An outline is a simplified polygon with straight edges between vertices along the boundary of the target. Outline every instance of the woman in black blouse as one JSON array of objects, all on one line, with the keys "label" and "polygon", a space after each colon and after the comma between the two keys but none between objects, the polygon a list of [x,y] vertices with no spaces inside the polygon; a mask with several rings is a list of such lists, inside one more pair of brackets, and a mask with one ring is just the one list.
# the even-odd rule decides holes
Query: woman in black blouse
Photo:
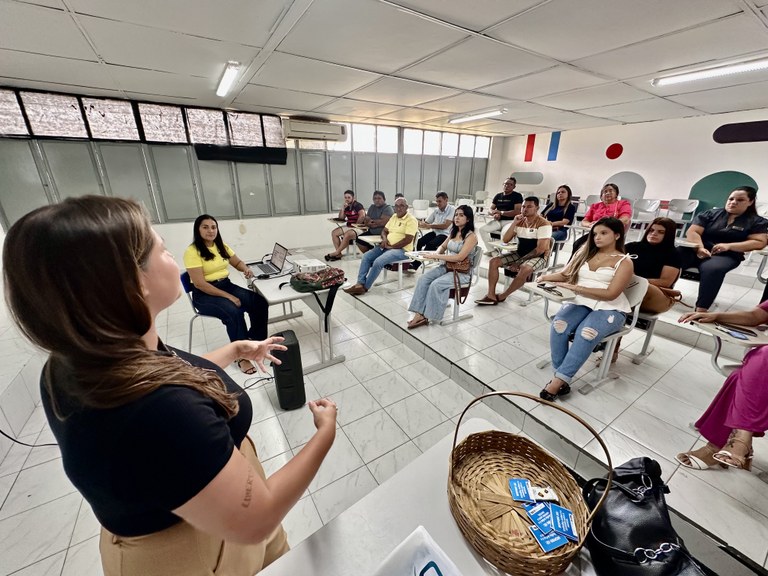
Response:
[{"label": "woman in black blouse", "polygon": [[113,197],[81,196],[29,212],[12,226],[5,239],[3,259],[15,265],[4,267],[6,297],[14,321],[32,342],[51,353],[41,378],[41,395],[46,417],[61,449],[65,473],[92,508],[101,525],[100,551],[104,576],[202,576],[216,574],[251,576],[289,549],[281,521],[306,490],[335,438],[336,407],[329,399],[309,403],[317,431],[301,451],[267,479],[248,434],[253,410],[248,395],[222,370],[237,358],[246,358],[263,370],[274,349],[285,350],[276,336],[263,341],[239,340],[199,357],[167,346],[159,339],[155,319],[180,297],[179,267],[137,202]]},{"label": "woman in black blouse", "polygon": [[554,201],[549,203],[540,214],[552,223],[553,231],[552,236],[554,240],[558,242],[563,241],[567,238],[568,231],[565,227],[573,224],[576,212],[576,208],[572,203],[572,191],[568,185],[564,184],[559,186],[556,192]]},{"label": "woman in black blouse", "polygon": [[697,215],[686,234],[686,239],[697,246],[693,248],[685,247],[678,247],[683,269],[694,267],[699,268],[700,280],[696,311],[705,312],[711,307],[728,272],[736,268],[743,261],[745,252],[760,250],[766,246],[766,234],[768,230],[768,220],[758,216],[755,207],[756,189],[750,186],[743,186],[732,191],[726,202],[725,208],[715,208]]}]

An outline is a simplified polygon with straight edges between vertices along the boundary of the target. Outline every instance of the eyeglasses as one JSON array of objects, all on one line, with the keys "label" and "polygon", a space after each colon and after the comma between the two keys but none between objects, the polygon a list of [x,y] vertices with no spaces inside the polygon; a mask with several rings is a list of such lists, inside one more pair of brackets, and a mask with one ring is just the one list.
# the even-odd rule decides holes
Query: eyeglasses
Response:
[{"label": "eyeglasses", "polygon": [[546,286],[548,285],[541,283],[543,284],[537,284],[537,287],[547,292],[557,296],[559,297],[563,297],[563,294],[553,286]]}]

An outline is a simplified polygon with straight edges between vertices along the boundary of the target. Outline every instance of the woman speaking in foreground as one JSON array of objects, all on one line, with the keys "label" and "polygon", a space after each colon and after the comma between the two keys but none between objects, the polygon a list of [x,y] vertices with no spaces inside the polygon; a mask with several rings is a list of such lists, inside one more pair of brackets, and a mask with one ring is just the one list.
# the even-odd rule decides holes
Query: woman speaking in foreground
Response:
[{"label": "woman speaking in foreground", "polygon": [[159,340],[154,319],[180,296],[179,268],[137,203],[117,198],[85,196],[35,210],[19,220],[8,232],[3,252],[6,298],[11,314],[25,336],[51,354],[41,377],[41,395],[47,419],[60,447],[66,474],[89,503],[101,525],[100,553],[105,576],[251,576],[289,549],[281,521],[308,486],[335,438],[336,406],[329,400],[308,403],[318,430],[303,449],[267,480],[248,435],[253,410],[248,395],[221,369],[237,358],[248,358],[263,370],[265,359],[277,363],[271,351],[284,349],[278,337],[260,341],[235,341],[200,358],[169,347]]}]

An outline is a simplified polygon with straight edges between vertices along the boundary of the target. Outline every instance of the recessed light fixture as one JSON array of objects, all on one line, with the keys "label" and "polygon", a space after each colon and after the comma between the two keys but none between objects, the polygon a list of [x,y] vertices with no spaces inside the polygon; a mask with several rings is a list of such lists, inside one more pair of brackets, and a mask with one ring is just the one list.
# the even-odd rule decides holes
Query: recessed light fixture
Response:
[{"label": "recessed light fixture", "polygon": [[235,80],[240,69],[240,63],[235,61],[229,61],[227,63],[216,92],[217,96],[221,97],[225,96],[230,90]]},{"label": "recessed light fixture", "polygon": [[448,120],[448,123],[453,124],[457,124],[474,120],[498,116],[503,114],[507,112],[507,108],[501,108],[481,113],[459,117]]},{"label": "recessed light fixture", "polygon": [[760,70],[764,69],[768,69],[768,58],[764,58],[754,60],[729,64],[691,72],[676,74],[664,77],[654,78],[651,82],[652,85],[658,87],[693,81],[706,79],[735,74]]}]

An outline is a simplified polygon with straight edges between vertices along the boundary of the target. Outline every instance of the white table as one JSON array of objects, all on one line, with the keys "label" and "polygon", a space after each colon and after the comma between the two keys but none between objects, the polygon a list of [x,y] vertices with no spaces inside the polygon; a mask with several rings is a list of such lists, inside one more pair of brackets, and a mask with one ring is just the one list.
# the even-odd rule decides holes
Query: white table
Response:
[{"label": "white table", "polygon": [[675,245],[679,247],[693,248],[697,248],[698,244],[682,238],[676,238],[675,241]]},{"label": "white table", "polygon": [[[261,572],[260,576],[282,576],[290,574],[333,576],[363,576],[372,574],[385,557],[418,526],[422,525],[456,565],[464,576],[489,575],[500,576],[500,572],[484,561],[470,546],[461,533],[450,511],[447,494],[449,459],[453,438],[452,432],[388,480],[302,542],[294,549]],[[497,428],[483,419],[470,419],[461,425],[459,441],[469,434]]]},{"label": "white table", "polygon": [[[314,292],[297,292],[289,284],[290,276],[282,276],[263,280],[253,279],[250,283],[250,287],[262,295],[270,306],[278,304],[282,305],[285,314],[268,319],[270,323],[303,316],[301,311],[293,311],[292,302],[299,300],[305,300],[308,306],[318,315],[321,362],[302,368],[305,373],[310,373],[345,361],[345,355],[333,355],[332,324],[330,320],[330,309],[326,315],[318,303],[317,298],[321,300],[323,306],[327,306],[329,290],[325,290]],[[326,331],[327,324],[327,354],[323,335]],[[280,290],[279,286],[283,283],[289,283]]]},{"label": "white table", "polygon": [[[752,347],[768,345],[768,334],[760,331],[755,327],[745,327],[743,329],[758,333],[758,336],[748,336],[747,340],[738,339],[724,332],[719,329],[720,323],[702,323],[695,321],[690,322],[701,330],[713,336],[715,342],[715,346],[711,355],[711,363],[714,369],[726,377],[730,375],[732,371],[740,367],[742,364],[729,364],[720,365],[719,360],[723,342],[736,345],[744,348],[745,350]],[[736,325],[732,325],[736,329],[740,328]]]}]

